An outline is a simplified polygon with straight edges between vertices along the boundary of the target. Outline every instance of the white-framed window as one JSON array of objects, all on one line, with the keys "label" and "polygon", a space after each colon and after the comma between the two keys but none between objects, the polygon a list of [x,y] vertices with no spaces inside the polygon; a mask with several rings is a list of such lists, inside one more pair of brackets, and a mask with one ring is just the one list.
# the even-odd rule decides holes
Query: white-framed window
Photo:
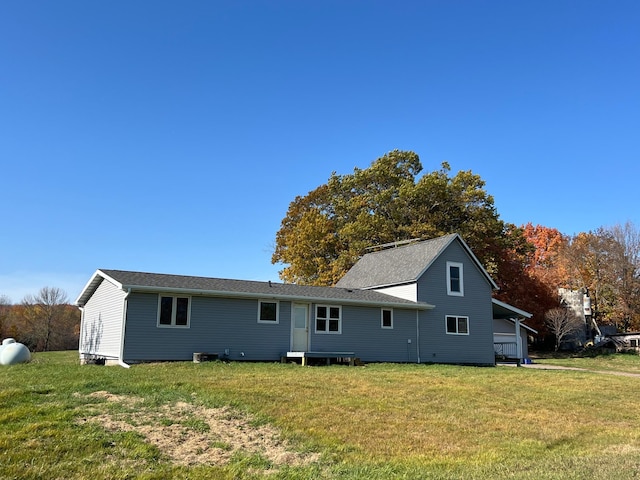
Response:
[{"label": "white-framed window", "polygon": [[275,324],[279,324],[279,302],[272,300],[260,300],[258,303],[258,323]]},{"label": "white-framed window", "polygon": [[445,317],[446,327],[446,333],[454,335],[469,335],[469,318],[465,316],[458,316],[448,315]]},{"label": "white-framed window", "polygon": [[316,305],[315,326],[315,332],[323,334],[341,334],[341,306],[325,305]]},{"label": "white-framed window", "polygon": [[191,297],[186,296],[159,295],[158,304],[158,310],[157,327],[166,327],[189,328],[190,322]]},{"label": "white-framed window", "polygon": [[393,311],[392,309],[382,308],[381,311],[381,328],[386,329],[393,329]]},{"label": "white-framed window", "polygon": [[463,264],[458,262],[447,262],[447,291],[448,295],[457,296],[464,296],[463,268]]}]

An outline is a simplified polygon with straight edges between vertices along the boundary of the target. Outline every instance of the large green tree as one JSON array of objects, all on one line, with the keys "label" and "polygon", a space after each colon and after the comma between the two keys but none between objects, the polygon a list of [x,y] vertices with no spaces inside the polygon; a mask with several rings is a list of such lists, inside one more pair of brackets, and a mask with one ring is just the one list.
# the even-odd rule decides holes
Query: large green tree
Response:
[{"label": "large green tree", "polygon": [[339,175],[334,172],[326,183],[303,196],[296,197],[291,204],[276,236],[276,244],[272,259],[273,263],[284,264],[279,276],[286,282],[317,285],[332,285],[372,246],[415,238],[425,239],[456,232],[462,236],[489,272],[497,278],[502,265],[512,261],[505,256],[505,251],[519,252],[527,247],[520,230],[501,221],[495,208],[493,197],[486,192],[484,180],[470,171],[461,171],[452,176],[449,164],[443,162],[440,169],[420,175],[423,168],[418,156],[415,152],[394,150],[376,160],[366,169],[355,168],[353,174]]}]

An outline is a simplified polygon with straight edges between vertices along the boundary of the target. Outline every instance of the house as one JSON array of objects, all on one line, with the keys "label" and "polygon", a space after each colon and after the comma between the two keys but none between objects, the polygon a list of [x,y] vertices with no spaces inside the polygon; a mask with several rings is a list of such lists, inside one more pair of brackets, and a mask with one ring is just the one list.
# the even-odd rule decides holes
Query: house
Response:
[{"label": "house", "polygon": [[324,287],[100,269],[95,272],[75,302],[82,311],[79,351],[82,362],[94,359],[123,364],[163,360],[190,360],[195,352],[212,352],[232,360],[276,361],[287,355],[355,355],[364,361],[407,362],[427,362],[495,365],[493,322],[494,305],[491,294],[496,285],[460,236],[454,234],[431,240],[368,253],[333,287]]},{"label": "house", "polygon": [[640,332],[624,332],[622,333],[612,333],[602,336],[597,343],[589,345],[590,347],[599,348],[609,348],[613,351],[618,352],[635,352],[640,354]]}]

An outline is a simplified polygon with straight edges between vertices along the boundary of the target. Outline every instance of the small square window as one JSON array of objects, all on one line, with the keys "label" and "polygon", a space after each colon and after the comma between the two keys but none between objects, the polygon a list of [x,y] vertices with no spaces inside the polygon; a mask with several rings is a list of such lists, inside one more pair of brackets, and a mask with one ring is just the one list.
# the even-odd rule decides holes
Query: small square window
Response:
[{"label": "small square window", "polygon": [[394,328],[393,327],[393,310],[391,309],[382,309],[381,314],[381,328],[390,329]]},{"label": "small square window", "polygon": [[468,317],[458,316],[446,316],[446,333],[456,335],[469,335],[469,321]]},{"label": "small square window", "polygon": [[278,302],[272,301],[259,301],[259,305],[258,320],[259,323],[270,323],[272,324],[279,323],[278,314]]},{"label": "small square window", "polygon": [[315,321],[316,327],[316,333],[322,333],[341,334],[341,306],[332,306],[316,305],[316,317]]}]

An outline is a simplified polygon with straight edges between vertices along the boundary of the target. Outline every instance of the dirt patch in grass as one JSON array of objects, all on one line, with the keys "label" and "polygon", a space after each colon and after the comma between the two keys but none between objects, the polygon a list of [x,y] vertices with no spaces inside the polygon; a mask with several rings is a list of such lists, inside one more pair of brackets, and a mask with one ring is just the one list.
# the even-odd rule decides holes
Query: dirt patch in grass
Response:
[{"label": "dirt patch in grass", "polygon": [[[152,409],[144,406],[143,399],[112,394],[105,391],[93,392],[89,397],[105,399],[105,403],[93,405],[92,415],[79,421],[84,422],[97,422],[109,431],[132,431],[140,434],[175,463],[181,465],[226,465],[235,454],[259,455],[276,467],[284,465],[297,466],[306,465],[319,460],[319,455],[296,452],[286,441],[282,439],[278,430],[271,425],[257,425],[252,418],[228,407],[216,408],[208,408],[183,402]],[[116,404],[124,409],[115,413],[109,411],[110,404]]]}]

